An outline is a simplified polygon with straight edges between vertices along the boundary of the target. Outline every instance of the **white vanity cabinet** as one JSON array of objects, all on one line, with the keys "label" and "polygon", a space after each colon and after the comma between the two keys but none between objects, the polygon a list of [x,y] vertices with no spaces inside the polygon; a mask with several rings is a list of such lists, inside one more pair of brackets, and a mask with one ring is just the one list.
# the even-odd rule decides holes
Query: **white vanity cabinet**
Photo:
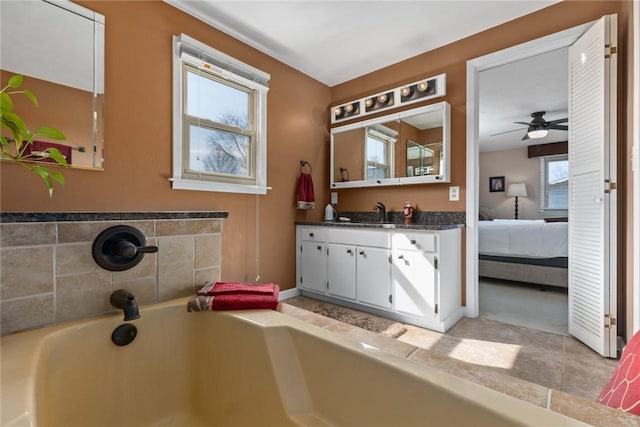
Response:
[{"label": "white vanity cabinet", "polygon": [[462,317],[461,296],[461,232],[459,228],[440,230],[361,228],[352,228],[336,226],[297,226],[297,241],[298,248],[297,265],[298,286],[303,294],[441,332],[444,332]]},{"label": "white vanity cabinet", "polygon": [[315,292],[325,293],[326,287],[326,245],[324,235],[324,229],[320,227],[299,227],[297,231],[298,253],[297,259],[298,269],[298,287]]},{"label": "white vanity cabinet", "polygon": [[417,325],[444,332],[462,317],[460,259],[461,255],[460,228],[433,232],[396,231],[392,235],[392,290],[395,312],[408,319],[414,319]]},{"label": "white vanity cabinet", "polygon": [[327,227],[326,232],[326,237],[328,244],[328,268],[327,272],[328,284],[328,294],[346,298],[365,304],[383,308],[390,308],[390,249],[389,234],[383,230],[367,229],[353,230],[336,227]]}]

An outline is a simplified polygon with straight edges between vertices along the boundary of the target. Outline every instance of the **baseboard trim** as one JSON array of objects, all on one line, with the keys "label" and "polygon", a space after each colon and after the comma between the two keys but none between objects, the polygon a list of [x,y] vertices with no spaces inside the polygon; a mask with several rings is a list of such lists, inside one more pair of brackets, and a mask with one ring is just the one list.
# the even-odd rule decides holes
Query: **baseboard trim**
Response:
[{"label": "baseboard trim", "polygon": [[280,290],[279,297],[279,301],[280,301],[295,297],[299,295],[300,295],[300,290],[297,288],[291,288],[293,289],[289,289],[281,291]]}]

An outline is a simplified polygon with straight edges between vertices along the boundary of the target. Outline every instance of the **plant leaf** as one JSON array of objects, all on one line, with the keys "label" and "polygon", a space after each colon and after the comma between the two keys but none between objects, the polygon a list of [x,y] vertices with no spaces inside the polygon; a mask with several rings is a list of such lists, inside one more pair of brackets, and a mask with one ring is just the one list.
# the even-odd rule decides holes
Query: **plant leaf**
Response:
[{"label": "plant leaf", "polygon": [[12,112],[14,107],[13,108],[13,103],[10,96],[7,93],[4,92],[0,93],[0,116],[6,112]]},{"label": "plant leaf", "polygon": [[48,151],[50,157],[55,160],[58,164],[63,166],[67,168],[68,164],[65,158],[62,154],[57,148],[51,147],[46,150],[47,151]]},{"label": "plant leaf", "polygon": [[22,91],[26,97],[31,100],[33,104],[37,107],[38,106],[38,102],[37,98],[34,93],[29,90],[26,89]]},{"label": "plant leaf", "polygon": [[50,176],[57,182],[61,184],[64,184],[65,180],[63,174],[59,172],[55,171],[51,171],[53,172],[50,172]]},{"label": "plant leaf", "polygon": [[44,126],[37,128],[34,133],[34,136],[39,135],[47,137],[56,140],[66,140],[66,136],[63,133],[56,129],[52,127],[47,126]]},{"label": "plant leaf", "polygon": [[9,79],[8,84],[11,88],[17,88],[21,86],[23,82],[23,76],[21,75],[14,75]]},{"label": "plant leaf", "polygon": [[52,197],[53,191],[53,184],[48,169],[42,166],[35,166],[30,170],[42,178],[49,191],[49,197]]}]

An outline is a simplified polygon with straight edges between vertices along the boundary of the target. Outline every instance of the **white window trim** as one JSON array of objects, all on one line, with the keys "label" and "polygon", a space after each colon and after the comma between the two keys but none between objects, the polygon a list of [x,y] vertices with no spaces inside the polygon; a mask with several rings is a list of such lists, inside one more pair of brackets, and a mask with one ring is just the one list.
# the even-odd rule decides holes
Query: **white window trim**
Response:
[{"label": "white window trim", "polygon": [[[267,101],[268,83],[270,75],[233,58],[202,43],[184,34],[173,36],[173,116],[173,175],[170,179],[173,189],[182,190],[207,191],[254,194],[265,194],[270,187],[266,186],[267,178]],[[259,110],[256,116],[256,156],[254,160],[256,164],[256,185],[240,184],[188,179],[183,178],[182,174],[185,167],[182,148],[183,126],[182,104],[183,88],[183,60],[198,67],[204,67],[210,72],[222,78],[255,90],[256,102]],[[197,58],[194,54],[209,59],[212,63]]]},{"label": "white window trim", "polygon": [[545,216],[568,216],[568,209],[546,208],[542,206],[544,201],[548,177],[546,176],[547,164],[550,160],[564,159],[568,159],[568,154],[556,154],[558,155],[540,156],[540,173],[539,204],[539,213]]}]

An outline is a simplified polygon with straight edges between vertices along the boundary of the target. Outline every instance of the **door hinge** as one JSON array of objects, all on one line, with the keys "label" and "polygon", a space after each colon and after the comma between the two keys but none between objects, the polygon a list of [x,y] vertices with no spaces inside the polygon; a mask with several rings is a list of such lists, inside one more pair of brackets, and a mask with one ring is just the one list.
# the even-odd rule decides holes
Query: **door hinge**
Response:
[{"label": "door hinge", "polygon": [[390,294],[388,300],[391,305],[393,302],[392,294]]},{"label": "door hinge", "polygon": [[435,304],[435,314],[438,314],[438,304]]},{"label": "door hinge", "polygon": [[389,254],[388,259],[389,264],[392,264],[392,255],[390,255]]},{"label": "door hinge", "polygon": [[327,281],[326,284],[326,288],[329,289],[329,281]]},{"label": "door hinge", "polygon": [[612,183],[609,179],[605,179],[604,182],[604,192],[606,193],[610,193],[612,189],[613,190],[616,190],[617,188],[617,183],[613,182]]},{"label": "door hinge", "polygon": [[301,244],[300,249],[301,254],[303,251],[303,247]]},{"label": "door hinge", "polygon": [[299,281],[301,285],[303,282],[303,278],[304,277],[300,276],[300,281]]},{"label": "door hinge", "polygon": [[616,318],[610,316],[610,314],[605,314],[604,317],[604,327],[606,328],[610,328],[611,326],[615,326],[617,323]]},{"label": "door hinge", "polygon": [[609,45],[605,45],[605,58],[610,58],[611,55],[617,54],[617,47],[613,46],[613,47]]},{"label": "door hinge", "polygon": [[434,257],[434,267],[437,271],[438,267],[438,258],[436,257]]}]

